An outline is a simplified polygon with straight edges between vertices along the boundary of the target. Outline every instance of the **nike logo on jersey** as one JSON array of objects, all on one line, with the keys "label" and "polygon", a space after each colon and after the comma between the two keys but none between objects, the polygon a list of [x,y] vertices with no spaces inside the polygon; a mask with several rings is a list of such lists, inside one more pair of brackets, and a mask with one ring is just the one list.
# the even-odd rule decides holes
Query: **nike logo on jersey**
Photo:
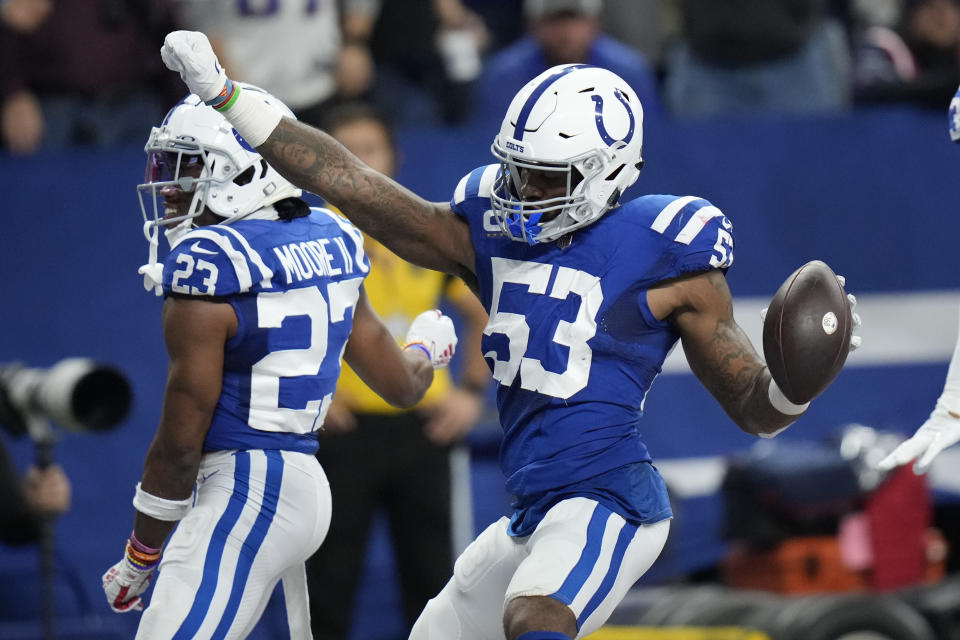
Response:
[{"label": "nike logo on jersey", "polygon": [[190,248],[192,252],[206,254],[211,255],[215,255],[218,253],[215,251],[206,249],[201,247],[199,241],[193,244]]},{"label": "nike logo on jersey", "polygon": [[215,471],[208,474],[203,475],[201,480],[201,484],[206,482],[209,478],[218,473],[219,473],[219,469]]}]

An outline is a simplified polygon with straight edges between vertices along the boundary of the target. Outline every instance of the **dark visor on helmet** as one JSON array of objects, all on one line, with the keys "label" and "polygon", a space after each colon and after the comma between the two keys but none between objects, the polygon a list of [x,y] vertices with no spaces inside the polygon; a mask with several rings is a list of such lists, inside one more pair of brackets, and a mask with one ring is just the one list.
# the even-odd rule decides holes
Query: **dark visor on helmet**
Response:
[{"label": "dark visor on helmet", "polygon": [[168,182],[184,176],[197,177],[204,166],[200,155],[190,155],[167,151],[152,151],[148,153],[144,179],[146,183]]}]

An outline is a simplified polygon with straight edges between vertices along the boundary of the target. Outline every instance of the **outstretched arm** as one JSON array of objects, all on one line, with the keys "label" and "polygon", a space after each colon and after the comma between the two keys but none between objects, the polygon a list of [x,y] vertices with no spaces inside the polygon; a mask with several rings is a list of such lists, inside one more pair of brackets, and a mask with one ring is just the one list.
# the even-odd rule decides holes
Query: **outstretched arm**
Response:
[{"label": "outstretched arm", "polygon": [[404,259],[424,267],[472,280],[474,255],[467,223],[454,214],[447,203],[431,203],[366,165],[328,134],[290,118],[283,118],[258,150],[271,165],[295,185],[320,195],[343,212],[353,223]]},{"label": "outstretched arm", "polygon": [[732,299],[724,274],[716,270],[669,282],[648,291],[648,303],[657,317],[669,317],[680,333],[685,354],[693,372],[740,428],[750,434],[771,437],[791,424],[804,412],[805,406],[792,405],[777,392],[768,369],[748,338],[733,318]]}]

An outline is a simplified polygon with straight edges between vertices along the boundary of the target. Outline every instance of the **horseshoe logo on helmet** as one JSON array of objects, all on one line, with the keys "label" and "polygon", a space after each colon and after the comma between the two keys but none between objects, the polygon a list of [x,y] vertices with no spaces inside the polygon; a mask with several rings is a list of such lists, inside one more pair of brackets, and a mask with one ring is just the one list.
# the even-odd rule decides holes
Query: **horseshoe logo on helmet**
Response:
[{"label": "horseshoe logo on helmet", "polygon": [[619,89],[615,89],[614,94],[617,99],[625,108],[629,117],[629,128],[625,136],[620,140],[613,138],[606,130],[603,120],[603,98],[598,95],[592,95],[591,98],[595,104],[595,120],[600,137],[608,146],[612,146],[619,141],[627,145],[632,138],[635,128],[635,116],[624,94]]}]

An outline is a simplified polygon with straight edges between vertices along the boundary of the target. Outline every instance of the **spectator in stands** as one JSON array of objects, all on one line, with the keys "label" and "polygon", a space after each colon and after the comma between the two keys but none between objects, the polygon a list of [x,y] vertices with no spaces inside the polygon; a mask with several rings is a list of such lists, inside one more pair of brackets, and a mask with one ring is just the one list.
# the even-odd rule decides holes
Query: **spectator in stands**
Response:
[{"label": "spectator in stands", "polygon": [[908,0],[904,5],[900,19],[892,25],[861,23],[854,36],[854,96],[857,104],[906,103],[937,109],[949,101],[960,79],[960,4],[955,0]]},{"label": "spectator in stands", "polygon": [[203,31],[207,34],[219,58],[237,79],[259,86],[270,86],[273,94],[291,108],[300,120],[317,126],[321,122],[324,111],[339,97],[352,97],[357,91],[355,81],[340,82],[344,78],[364,77],[369,71],[354,67],[342,70],[339,65],[351,63],[348,56],[341,58],[340,16],[337,2],[284,2],[254,3],[231,0],[178,0],[179,21],[185,28]]},{"label": "spectator in stands", "polygon": [[166,3],[143,0],[76,0],[56,2],[49,0],[7,0],[2,3],[3,24],[0,28],[0,65],[2,69],[0,129],[6,148],[15,153],[31,154],[41,148],[60,148],[76,145],[108,147],[127,144],[142,144],[143,131],[159,120],[164,112],[163,105],[183,95],[174,78],[163,69],[156,44],[172,24]]},{"label": "spectator in stands", "polygon": [[7,544],[21,544],[38,541],[42,532],[41,525],[43,518],[61,514],[70,508],[71,486],[61,467],[55,464],[41,469],[31,466],[22,480],[12,462],[5,447],[0,442],[0,541]]},{"label": "spectator in stands", "polygon": [[827,112],[845,110],[850,104],[849,50],[843,27],[828,16],[824,0],[767,0],[763,2],[744,2],[740,0],[680,0],[683,21],[682,36],[667,55],[664,93],[668,111],[677,117],[697,117],[769,111],[782,112]]},{"label": "spectator in stands", "polygon": [[488,32],[487,46],[484,51],[488,56],[510,45],[525,34],[525,25],[523,19],[523,8],[522,3],[515,0],[465,0],[465,4],[481,19]]},{"label": "spectator in stands", "polygon": [[481,53],[488,41],[489,35],[483,22],[459,0],[406,0],[402,2],[386,2],[379,0],[345,0],[343,21],[345,74],[353,83],[353,94],[369,99],[398,127],[461,123],[467,113],[474,83],[481,70]]},{"label": "spectator in stands", "polygon": [[679,21],[676,17],[677,12],[674,0],[604,0],[601,24],[603,32],[640,52],[656,70],[662,65],[662,56],[665,43],[677,32]]},{"label": "spectator in stands", "polygon": [[528,35],[491,57],[485,65],[478,87],[474,120],[487,125],[499,123],[511,99],[524,84],[552,66],[560,64],[583,63],[606,68],[624,79],[636,92],[643,106],[645,118],[660,113],[660,103],[655,76],[650,65],[640,53],[602,33],[600,29],[600,19],[604,0],[525,0],[524,11],[528,27]]},{"label": "spectator in stands", "polygon": [[0,4],[0,19],[5,27],[9,28],[16,32],[29,33],[36,29],[46,19],[52,8],[53,0],[6,0]]},{"label": "spectator in stands", "polygon": [[[408,629],[429,600],[444,587],[453,566],[450,451],[480,419],[491,374],[480,351],[480,337],[488,317],[479,301],[461,280],[407,263],[367,236],[363,245],[372,267],[364,284],[370,302],[387,326],[403,332],[421,306],[437,307],[445,300],[457,309],[463,322],[459,349],[463,362],[458,386],[453,384],[447,369],[436,370],[433,383],[422,402],[412,410],[400,411],[376,396],[347,365],[343,365],[334,400],[326,416],[317,456],[330,482],[335,514],[323,545],[307,564],[313,634],[319,640],[347,638],[374,516],[381,511],[387,515],[401,589],[403,612]],[[358,102],[339,105],[330,111],[323,127],[369,166],[387,175],[395,175],[398,161],[391,129],[384,117],[370,105]]]}]

